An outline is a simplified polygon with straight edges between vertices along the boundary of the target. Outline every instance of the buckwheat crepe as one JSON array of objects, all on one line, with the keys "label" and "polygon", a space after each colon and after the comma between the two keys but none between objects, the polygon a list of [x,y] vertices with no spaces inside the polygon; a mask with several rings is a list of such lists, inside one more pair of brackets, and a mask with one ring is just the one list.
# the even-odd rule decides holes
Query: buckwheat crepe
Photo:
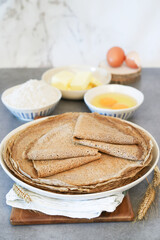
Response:
[{"label": "buckwheat crepe", "polygon": [[149,156],[152,146],[152,144],[148,136],[143,137],[144,133],[139,129],[137,129],[131,125],[119,119],[111,117],[106,117],[95,113],[89,115],[85,114],[81,114],[78,118],[76,123],[74,132],[73,137],[74,135],[74,141],[79,144],[91,147],[96,148],[100,151],[111,155],[127,159],[145,162]]},{"label": "buckwheat crepe", "polygon": [[[124,159],[111,156],[106,154],[102,154],[100,159],[97,160],[74,169],[57,174],[51,177],[46,178],[42,180],[41,178],[41,182],[46,183],[52,182],[53,185],[56,184],[60,183],[60,186],[81,186],[81,187],[93,185],[101,185],[101,183],[105,183],[112,180],[113,181],[120,178],[122,179],[127,177],[128,178],[133,176],[134,175],[143,168],[140,162],[131,161]],[[152,157],[150,157],[149,162],[151,161]]]},{"label": "buckwheat crepe", "polygon": [[[76,146],[73,144],[72,137],[73,127],[76,121],[78,114],[65,114],[52,118],[38,124],[34,124],[33,126],[28,128],[14,136],[9,140],[13,142],[13,145],[9,147],[10,149],[10,156],[12,160],[12,165],[15,165],[23,174],[32,178],[38,178],[37,171],[41,170],[40,171],[39,175],[46,175],[50,176],[52,171],[56,173],[70,169],[74,167],[77,167],[100,158],[100,154],[97,149],[95,149],[83,146]],[[43,160],[45,152],[49,159],[59,159],[60,162],[62,158],[69,157],[64,161],[58,164],[55,160],[55,167],[53,161],[48,161],[48,163],[40,170],[42,164],[35,163],[36,168],[34,168],[33,162],[26,158],[28,150],[33,145],[32,152],[34,157],[36,157],[36,153],[39,158]],[[43,173],[45,167],[47,173]],[[47,151],[49,151],[49,145],[51,150],[48,154]],[[57,164],[60,167],[58,172]],[[53,134],[55,132],[58,134]],[[36,148],[33,147],[36,146]]]},{"label": "buckwheat crepe", "polygon": [[51,160],[45,161],[47,160],[37,161],[33,161],[33,165],[37,172],[39,178],[51,176],[56,174],[62,172],[75,168],[79,167],[80,166],[95,160],[99,159],[101,156],[101,154],[99,153],[94,156],[81,157],[65,159],[61,160]]},{"label": "buckwheat crepe", "polygon": [[37,140],[38,141],[31,142],[31,143],[28,148],[25,152],[24,155],[27,159],[36,160],[43,160],[60,159],[71,158],[89,156],[93,156],[97,154],[99,150],[92,148],[88,147],[79,145],[75,145],[73,141],[73,134],[75,123],[75,121],[70,121],[57,127],[56,126]]},{"label": "buckwheat crepe", "polygon": [[[152,159],[152,143],[148,136],[143,132],[127,123],[118,119],[113,119],[109,117],[104,117],[96,114],[82,113],[68,113],[48,118],[36,123],[13,135],[5,145],[3,152],[3,157],[6,164],[15,176],[27,183],[33,186],[50,191],[68,194],[75,194],[99,192],[108,190],[125,185],[133,181],[146,171]],[[83,138],[91,143],[96,144],[88,147],[79,145],[79,140],[83,140]],[[106,142],[109,153],[105,153],[99,154],[98,150],[102,151],[104,147],[106,152]],[[127,150],[125,153],[125,147],[131,147],[132,151]],[[72,140],[74,135],[75,145]],[[87,129],[86,118],[88,122],[88,127]],[[101,146],[94,146],[99,143]],[[122,154],[117,154],[121,150]],[[46,154],[47,157],[43,159]],[[126,155],[126,159],[123,155]],[[116,152],[117,157],[114,152]]]}]

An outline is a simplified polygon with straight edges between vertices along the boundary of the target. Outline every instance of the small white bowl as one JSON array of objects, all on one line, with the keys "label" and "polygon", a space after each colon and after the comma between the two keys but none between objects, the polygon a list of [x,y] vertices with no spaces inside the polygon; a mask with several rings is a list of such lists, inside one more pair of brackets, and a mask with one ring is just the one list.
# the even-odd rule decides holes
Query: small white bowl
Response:
[{"label": "small white bowl", "polygon": [[[143,93],[135,88],[129,86],[125,86],[117,84],[108,84],[110,85],[96,87],[92,89],[88,90],[88,91],[84,96],[84,100],[91,112],[96,112],[103,115],[121,118],[122,119],[127,119],[131,117],[137,108],[143,103],[144,97]],[[95,96],[106,93],[110,93],[111,92],[115,92],[125,94],[130,96],[134,98],[137,102],[137,104],[133,107],[125,109],[114,110],[110,109],[105,109],[96,107],[91,104],[91,101]]]},{"label": "small white bowl", "polygon": [[5,101],[5,96],[9,94],[11,92],[20,85],[16,85],[16,86],[10,88],[4,91],[1,97],[1,99],[3,103],[10,112],[15,116],[20,119],[24,121],[30,121],[34,120],[35,117],[42,116],[47,116],[51,114],[60,100],[62,96],[61,91],[60,93],[59,89],[53,87],[53,92],[54,90],[57,95],[57,99],[52,102],[54,103],[44,106],[45,107],[35,108],[28,109],[18,108],[14,107],[9,104]]},{"label": "small white bowl", "polygon": [[[64,71],[69,71],[73,72],[82,71],[88,71],[92,73],[94,77],[98,79],[103,85],[108,84],[111,80],[111,75],[107,70],[102,68],[89,66],[81,65],[72,65],[68,66],[59,67],[51,69],[50,69],[43,73],[42,77],[41,79],[47,83],[51,85],[51,80],[53,76],[59,72]],[[88,91],[86,90],[77,91],[69,90],[60,90],[62,93],[62,97],[66,99],[77,100],[83,99],[84,94]]]}]

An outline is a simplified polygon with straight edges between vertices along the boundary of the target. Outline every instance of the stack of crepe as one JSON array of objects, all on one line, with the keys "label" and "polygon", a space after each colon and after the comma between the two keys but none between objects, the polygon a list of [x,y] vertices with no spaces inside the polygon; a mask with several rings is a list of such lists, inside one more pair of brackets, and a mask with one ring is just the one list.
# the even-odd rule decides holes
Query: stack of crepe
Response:
[{"label": "stack of crepe", "polygon": [[15,176],[27,183],[33,186],[50,191],[72,194],[91,193],[104,191],[113,189],[130,183],[142,175],[148,168],[152,159],[152,142],[146,133],[125,121],[115,118],[103,116],[95,113],[67,113],[50,117],[34,123],[15,134],[8,140],[3,151],[3,157],[6,164]]}]

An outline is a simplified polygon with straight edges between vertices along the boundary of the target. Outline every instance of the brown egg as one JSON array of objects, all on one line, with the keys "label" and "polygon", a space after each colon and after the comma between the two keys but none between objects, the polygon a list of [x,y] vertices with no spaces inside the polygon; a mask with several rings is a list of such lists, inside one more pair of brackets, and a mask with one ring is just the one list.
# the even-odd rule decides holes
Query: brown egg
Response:
[{"label": "brown egg", "polygon": [[131,52],[127,54],[126,57],[125,62],[128,67],[136,69],[140,67],[140,62],[139,55],[135,52]]},{"label": "brown egg", "polygon": [[125,55],[123,49],[119,47],[113,47],[110,49],[109,50],[107,54],[107,60],[108,64],[112,67],[117,67],[121,66],[123,62],[125,59]]}]

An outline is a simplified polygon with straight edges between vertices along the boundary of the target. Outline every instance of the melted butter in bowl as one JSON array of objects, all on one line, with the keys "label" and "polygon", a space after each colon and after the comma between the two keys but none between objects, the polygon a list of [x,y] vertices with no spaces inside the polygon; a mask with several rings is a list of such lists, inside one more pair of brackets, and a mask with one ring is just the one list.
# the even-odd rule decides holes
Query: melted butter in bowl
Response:
[{"label": "melted butter in bowl", "polygon": [[126,94],[119,93],[113,92],[109,92],[111,93],[106,93],[95,96],[91,101],[91,104],[95,106],[95,107],[107,109],[123,109],[130,108],[136,106],[137,102],[134,98]]}]

